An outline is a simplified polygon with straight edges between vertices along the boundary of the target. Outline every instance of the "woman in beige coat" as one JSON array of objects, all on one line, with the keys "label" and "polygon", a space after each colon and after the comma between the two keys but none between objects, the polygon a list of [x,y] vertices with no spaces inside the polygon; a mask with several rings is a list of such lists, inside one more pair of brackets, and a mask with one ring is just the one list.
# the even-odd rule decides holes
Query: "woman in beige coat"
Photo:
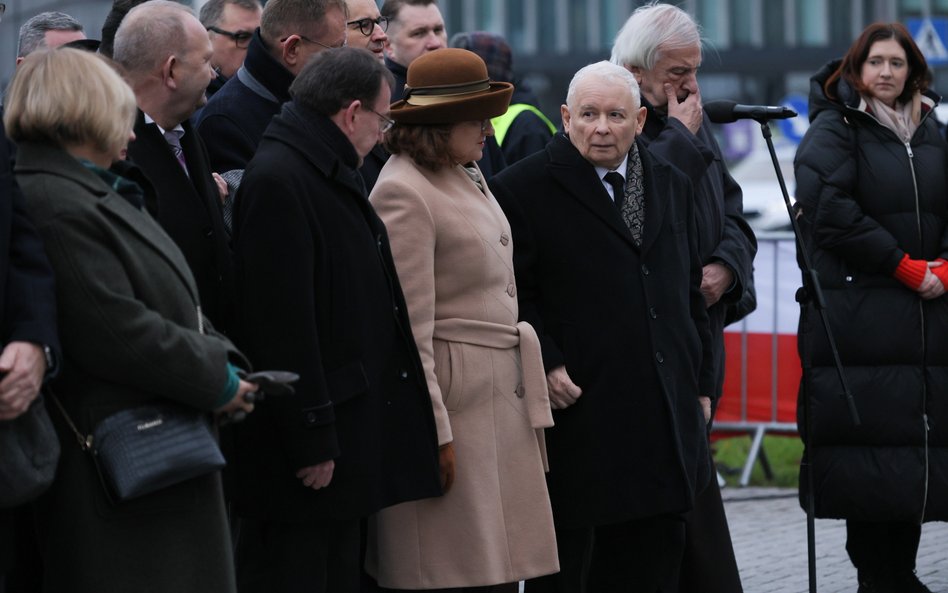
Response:
[{"label": "woman in beige coat", "polygon": [[489,118],[505,113],[513,90],[509,83],[490,83],[483,60],[467,50],[445,49],[418,57],[407,70],[406,98],[392,105],[391,116],[397,123],[385,139],[392,156],[383,169],[370,199],[387,227],[414,334],[427,377],[441,447],[442,497],[407,503],[383,510],[373,519],[367,567],[382,587],[407,590],[517,591],[517,581],[558,571],[554,529],[544,474],[543,428],[553,425],[538,341],[533,328],[519,321],[513,270],[513,244],[509,224],[476,167],[487,135],[493,133]]}]

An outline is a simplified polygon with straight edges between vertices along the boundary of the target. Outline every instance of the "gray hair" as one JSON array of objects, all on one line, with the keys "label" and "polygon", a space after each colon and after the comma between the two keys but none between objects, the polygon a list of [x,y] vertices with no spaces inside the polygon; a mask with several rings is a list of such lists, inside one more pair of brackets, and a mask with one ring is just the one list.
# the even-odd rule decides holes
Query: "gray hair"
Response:
[{"label": "gray hair", "polygon": [[651,71],[661,56],[661,52],[701,46],[702,42],[699,26],[689,14],[676,6],[653,1],[636,9],[619,31],[612,49],[611,62],[624,67],[636,67]]},{"label": "gray hair", "polygon": [[171,0],[151,0],[132,9],[122,21],[116,33],[114,42],[113,59],[121,65],[132,78],[139,74],[152,71],[170,55],[174,55],[187,46],[187,37],[185,29],[185,15],[195,16],[191,9]]},{"label": "gray hair", "polygon": [[594,77],[601,80],[626,85],[631,94],[636,110],[641,106],[639,86],[633,74],[625,68],[604,60],[586,66],[577,71],[569,84],[566,101],[568,107],[573,109],[577,87],[585,78]]},{"label": "gray hair", "polygon": [[72,16],[61,12],[44,12],[34,16],[28,20],[20,27],[18,45],[18,57],[24,57],[35,51],[46,47],[45,38],[46,31],[83,31],[83,25]]},{"label": "gray hair", "polygon": [[254,11],[263,8],[259,0],[208,0],[200,10],[199,20],[204,27],[215,26],[219,25],[223,17],[223,13],[226,5],[231,4],[249,11]]}]

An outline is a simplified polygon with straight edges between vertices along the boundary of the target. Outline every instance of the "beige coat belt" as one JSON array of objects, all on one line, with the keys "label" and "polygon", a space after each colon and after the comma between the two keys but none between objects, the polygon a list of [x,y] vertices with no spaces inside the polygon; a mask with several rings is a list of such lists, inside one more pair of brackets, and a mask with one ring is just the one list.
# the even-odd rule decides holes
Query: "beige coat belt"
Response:
[{"label": "beige coat belt", "polygon": [[519,347],[522,369],[522,397],[524,398],[531,427],[537,429],[552,427],[553,423],[545,373],[542,361],[540,343],[534,328],[526,322],[521,322],[514,326],[474,320],[453,318],[435,321],[433,337],[444,341],[468,344],[490,348],[505,349]]}]

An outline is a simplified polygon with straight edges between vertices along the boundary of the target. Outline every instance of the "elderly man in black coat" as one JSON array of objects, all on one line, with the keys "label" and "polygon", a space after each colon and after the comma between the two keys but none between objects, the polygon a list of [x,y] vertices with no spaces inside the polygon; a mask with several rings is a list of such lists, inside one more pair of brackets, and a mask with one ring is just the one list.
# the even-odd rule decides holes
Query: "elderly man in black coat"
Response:
[{"label": "elderly man in black coat", "polygon": [[[729,173],[702,107],[700,91],[696,75],[701,62],[701,38],[697,24],[687,12],[671,4],[649,4],[636,10],[617,35],[612,54],[612,62],[627,68],[636,76],[648,112],[642,135],[650,153],[666,159],[690,178],[695,187],[699,253],[703,266],[702,288],[708,308],[713,344],[715,387],[711,394],[715,408],[723,390],[725,359],[723,332],[725,324],[748,314],[756,304],[753,288],[753,260],[757,250],[756,238],[743,216],[742,190]],[[682,593],[738,593],[741,585],[719,489],[715,481],[696,503],[695,513],[689,518],[682,576]]]},{"label": "elderly man in black coat", "polygon": [[236,201],[234,245],[238,272],[238,341],[261,368],[285,368],[300,374],[296,397],[262,402],[254,415],[238,427],[236,504],[245,526],[238,547],[238,577],[243,591],[326,591],[344,593],[360,591],[359,520],[388,505],[440,494],[438,446],[430,400],[384,226],[369,203],[358,167],[388,126],[391,74],[366,49],[344,48],[315,56],[290,87],[292,100],[272,122],[248,167]]},{"label": "elderly man in black coat", "polygon": [[696,243],[693,190],[685,175],[648,153],[636,137],[646,119],[633,75],[619,66],[602,62],[582,68],[574,77],[562,113],[565,135],[557,134],[545,150],[514,164],[490,184],[512,225],[521,317],[535,326],[540,337],[556,425],[547,432],[550,467],[548,478],[560,554],[561,574],[528,582],[526,591],[674,591],[684,538],[682,514],[692,508],[696,492],[704,488],[710,476],[705,425],[709,412],[706,397],[714,387],[707,311],[700,290],[701,266]]}]

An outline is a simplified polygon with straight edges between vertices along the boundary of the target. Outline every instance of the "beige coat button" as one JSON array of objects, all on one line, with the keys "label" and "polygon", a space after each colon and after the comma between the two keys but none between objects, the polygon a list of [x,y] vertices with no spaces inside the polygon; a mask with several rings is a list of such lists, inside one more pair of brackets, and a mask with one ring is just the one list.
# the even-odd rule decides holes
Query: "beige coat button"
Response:
[{"label": "beige coat button", "polygon": [[509,235],[505,232],[503,232],[500,237],[500,241],[503,246],[507,246],[509,242]]},{"label": "beige coat button", "polygon": [[508,284],[506,292],[511,297],[515,297],[516,293],[516,289],[514,283],[509,283],[511,284]]},{"label": "beige coat button", "polygon": [[525,393],[525,389],[523,385],[524,384],[519,384],[516,389],[515,392],[517,397],[522,399],[524,397]]}]

